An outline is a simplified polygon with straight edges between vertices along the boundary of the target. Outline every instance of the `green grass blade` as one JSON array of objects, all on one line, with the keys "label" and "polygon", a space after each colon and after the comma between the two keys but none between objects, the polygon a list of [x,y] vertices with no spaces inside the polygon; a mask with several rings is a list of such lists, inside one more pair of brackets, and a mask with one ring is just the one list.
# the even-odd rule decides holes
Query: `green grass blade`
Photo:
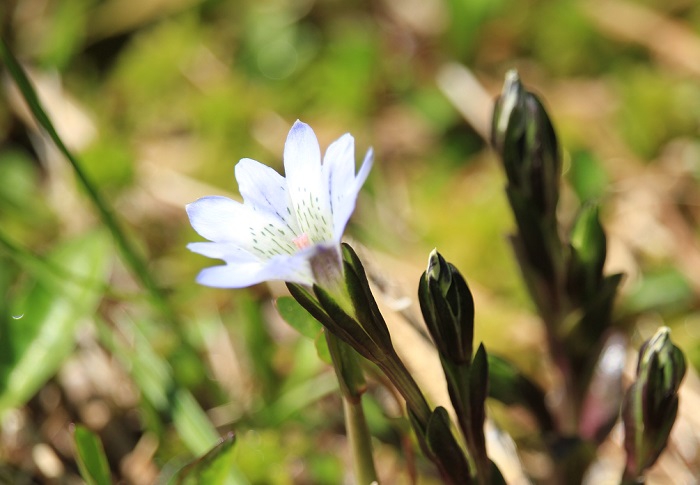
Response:
[{"label": "green grass blade", "polygon": [[170,364],[157,353],[146,336],[131,322],[125,321],[117,324],[130,336],[131,346],[118,336],[118,332],[104,324],[97,325],[100,340],[125,366],[144,397],[155,409],[169,415],[183,443],[192,453],[197,455],[206,452],[220,438],[204,411],[187,389],[181,387],[175,382]]},{"label": "green grass blade", "polygon": [[6,44],[4,40],[0,38],[0,56],[9,74],[16,84],[37,122],[45,131],[59,150],[66,158],[99,214],[103,222],[107,227],[112,235],[128,267],[151,295],[154,302],[169,319],[176,322],[176,316],[168,304],[164,295],[152,277],[145,263],[122,229],[109,205],[98,189],[88,178],[77,158],[70,152],[58,134],[42,105],[27,75]]},{"label": "green grass blade", "polygon": [[202,453],[210,448],[212,444],[218,438],[218,434],[209,420],[206,414],[196,400],[189,390],[181,388],[175,392],[172,404],[172,416],[174,425],[177,430],[178,434],[194,453]]},{"label": "green grass blade", "polygon": [[103,233],[93,233],[61,245],[49,255],[49,263],[65,268],[81,280],[69,280],[53,275],[40,279],[10,304],[12,316],[0,320],[0,410],[0,414],[6,410],[23,404],[56,372],[64,360],[73,351],[75,330],[81,321],[95,312],[102,296],[99,286],[86,284],[85,281],[104,281],[108,273],[109,242]]},{"label": "green grass blade", "polygon": [[[90,286],[104,294],[112,296],[116,296],[116,292],[106,283],[104,279],[98,280],[90,280],[73,273],[70,269],[60,264],[56,264],[52,261],[30,252],[19,245],[0,230],[0,249],[9,255],[11,259],[19,264],[23,270],[30,276],[37,280],[45,281],[58,280],[56,279],[66,280],[77,285]],[[119,295],[124,300],[128,295]]]},{"label": "green grass blade", "polygon": [[109,466],[101,440],[97,435],[83,426],[76,425],[73,435],[76,452],[76,458],[81,475],[88,485],[110,485],[112,482]]},{"label": "green grass blade", "polygon": [[[234,434],[229,434],[228,436],[202,456],[179,470],[167,483],[177,485],[196,485],[202,483],[214,485],[223,485],[231,482],[232,477],[231,472],[233,468],[233,457],[235,438]],[[232,481],[237,484],[237,479]]]}]

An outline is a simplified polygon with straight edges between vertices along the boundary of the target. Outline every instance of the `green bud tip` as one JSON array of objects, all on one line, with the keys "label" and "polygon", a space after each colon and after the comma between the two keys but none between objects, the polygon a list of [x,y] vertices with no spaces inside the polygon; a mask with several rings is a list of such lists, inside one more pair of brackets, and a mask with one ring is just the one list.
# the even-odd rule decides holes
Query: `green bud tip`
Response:
[{"label": "green bud tip", "polygon": [[[658,377],[657,386],[661,387],[657,390],[663,393],[671,391],[676,392],[684,376],[686,369],[685,359],[681,351],[672,342],[670,336],[670,329],[664,326],[659,329],[651,339],[642,347],[638,364],[638,374],[648,371],[652,365],[660,370],[661,374]],[[655,376],[651,378],[656,380]]]},{"label": "green bud tip", "polygon": [[428,267],[426,273],[426,277],[430,280],[437,281],[442,294],[446,295],[452,283],[452,274],[445,259],[439,253],[437,249],[433,249],[429,256]]},{"label": "green bud tip", "polygon": [[674,346],[670,339],[670,329],[664,326],[658,329],[656,333],[645,343],[640,351],[640,357],[637,368],[641,369],[651,365],[652,360],[657,359],[659,367],[663,368],[673,363],[671,353]]},{"label": "green bud tip", "polygon": [[676,419],[678,407],[678,391],[686,370],[685,358],[682,352],[670,339],[670,328],[662,327],[640,348],[636,382],[628,390],[623,411],[623,418],[625,425],[625,448],[628,455],[625,475],[638,478],[648,467],[652,466],[666,446],[669,434]]},{"label": "green bud tip", "polygon": [[419,290],[419,301],[426,325],[441,355],[456,363],[467,363],[471,361],[473,330],[474,308],[473,298],[466,282],[457,269],[449,263],[434,249],[430,254],[427,268],[421,279]]},{"label": "green bud tip", "polygon": [[522,85],[518,74],[516,70],[512,69],[506,73],[504,84],[501,95],[502,101],[498,126],[499,131],[505,132],[510,115],[522,93]]},{"label": "green bud tip", "polygon": [[665,363],[665,359],[662,352],[669,343],[670,339],[670,329],[664,326],[658,329],[654,336],[649,341],[644,350],[641,363],[648,364],[654,353],[661,353],[663,361],[661,363]]},{"label": "green bud tip", "polygon": [[505,136],[511,116],[517,105],[522,99],[524,91],[518,74],[516,70],[512,69],[506,73],[504,85],[500,96],[495,107],[496,111],[494,114],[495,121],[493,137],[494,144],[498,150],[502,150]]}]

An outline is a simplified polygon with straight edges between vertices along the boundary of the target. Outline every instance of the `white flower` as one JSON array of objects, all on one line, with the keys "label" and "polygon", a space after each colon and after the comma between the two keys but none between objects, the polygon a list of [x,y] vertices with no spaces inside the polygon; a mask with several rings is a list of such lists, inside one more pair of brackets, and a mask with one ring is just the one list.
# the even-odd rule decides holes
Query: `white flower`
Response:
[{"label": "white flower", "polygon": [[235,166],[235,174],[244,203],[219,196],[206,196],[188,205],[187,210],[193,228],[202,236],[212,242],[195,242],[188,245],[190,250],[208,257],[222,260],[227,264],[203,269],[196,279],[202,285],[225,288],[240,288],[271,280],[279,280],[310,285],[315,282],[311,261],[317,256],[322,255],[317,259],[328,262],[329,249],[337,255],[338,271],[342,271],[339,245],[346,225],[354,209],[358,193],[369,173],[372,163],[372,149],[368,150],[359,172],[355,175],[354,138],[349,134],[345,134],[329,146],[321,164],[321,154],[316,136],[308,125],[297,120],[289,132],[284,149],[284,164],[286,179],[271,168],[251,159],[244,158]]}]

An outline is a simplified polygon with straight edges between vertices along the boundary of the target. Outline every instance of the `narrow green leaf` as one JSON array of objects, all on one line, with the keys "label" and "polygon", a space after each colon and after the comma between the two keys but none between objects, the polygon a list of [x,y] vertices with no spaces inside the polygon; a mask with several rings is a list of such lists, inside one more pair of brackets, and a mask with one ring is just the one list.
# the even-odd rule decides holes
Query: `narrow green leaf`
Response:
[{"label": "narrow green leaf", "polygon": [[[82,284],[93,287],[97,290],[107,293],[111,290],[104,281],[87,280],[74,273],[71,269],[37,254],[31,252],[18,244],[0,230],[0,249],[9,255],[10,259],[18,265],[25,272],[34,279],[48,283],[60,281],[66,279],[77,284]],[[61,293],[62,289],[59,286],[56,290]]]},{"label": "narrow green leaf", "polygon": [[76,452],[76,458],[81,475],[88,485],[109,485],[112,483],[109,465],[104,450],[101,440],[97,435],[82,425],[77,425],[74,430],[73,435]]},{"label": "narrow green leaf", "polygon": [[619,273],[605,276],[596,290],[596,292],[583,308],[583,315],[572,331],[566,337],[566,345],[573,357],[586,362],[590,360],[590,350],[602,337],[611,325],[611,319],[613,304],[617,293],[617,289],[624,275]]},{"label": "narrow green leaf", "polygon": [[235,436],[231,433],[219,443],[198,459],[187,465],[180,470],[169,481],[170,484],[184,485],[195,485],[199,484],[216,485],[222,485],[226,482],[232,468],[233,464]]},{"label": "narrow green leaf", "polygon": [[[322,323],[325,330],[333,333],[345,341],[349,343],[355,348],[359,345],[352,335],[346,331],[345,327],[337,323],[335,319],[328,315],[326,309],[322,307],[317,298],[309,292],[306,288],[298,284],[288,283],[286,285],[292,296],[303,308],[317,320]],[[352,327],[360,325],[355,323],[351,323]],[[346,315],[347,319],[353,320]],[[319,291],[324,291],[319,288]],[[328,355],[330,360],[330,353]]]},{"label": "narrow green leaf", "polygon": [[326,328],[334,328],[335,324],[331,318],[326,313],[314,296],[306,288],[301,285],[291,283],[287,283],[286,285],[292,296],[300,305]]},{"label": "narrow green leaf", "polygon": [[287,323],[304,336],[315,340],[322,329],[322,325],[301,306],[297,301],[290,297],[281,297],[276,300],[276,306],[279,313]]},{"label": "narrow green leaf", "polygon": [[506,191],[518,228],[518,235],[522,242],[522,246],[525,252],[526,262],[543,278],[548,281],[552,280],[556,271],[554,257],[558,248],[554,248],[548,239],[548,233],[546,224],[550,221],[543,220],[528,200],[518,189],[508,186]]},{"label": "narrow green leaf", "polygon": [[324,331],[318,334],[314,341],[315,346],[318,357],[326,364],[331,365],[332,361],[327,341],[325,335],[326,329]]},{"label": "narrow green leaf", "polygon": [[174,396],[172,405],[172,414],[174,425],[177,430],[178,434],[191,450],[196,453],[200,453],[208,449],[217,438],[217,433],[205,412],[197,402],[189,390],[185,389],[178,389]]},{"label": "narrow green leaf", "polygon": [[13,79],[37,122],[48,135],[61,153],[65,156],[94,206],[97,210],[101,219],[112,235],[128,267],[148,291],[157,307],[169,318],[173,321],[177,321],[177,317],[168,303],[163,293],[157,285],[148,269],[146,264],[121,227],[111,208],[97,187],[90,181],[78,160],[68,149],[58,134],[54,126],[43,107],[31,83],[24,70],[10,50],[4,40],[0,38],[0,57],[9,75]]},{"label": "narrow green leaf", "polygon": [[[128,320],[116,322],[117,330],[98,319],[98,336],[101,343],[129,369],[130,375],[146,400],[155,408],[160,411],[166,411],[168,402],[168,388],[172,386],[169,365],[157,355],[150,345],[147,338],[139,331],[134,323]],[[126,334],[128,329],[129,340],[134,344],[129,346],[121,337],[120,331]]]},{"label": "narrow green leaf", "polygon": [[476,463],[477,474],[488,474],[490,469],[489,461],[487,456],[484,430],[485,420],[485,401],[488,391],[488,360],[486,351],[482,342],[476,351],[470,368],[469,377],[469,399],[470,419],[471,429],[469,430],[471,443],[469,443],[469,449],[475,456],[472,457]]},{"label": "narrow green leaf", "polygon": [[237,317],[240,323],[237,333],[237,337],[249,352],[251,369],[252,374],[256,376],[257,384],[261,394],[261,398],[266,402],[277,397],[279,392],[279,375],[273,364],[275,344],[265,324],[266,317],[263,313],[259,300],[244,292],[239,292],[236,296],[240,313]]},{"label": "narrow green leaf", "polygon": [[125,366],[130,369],[130,374],[146,400],[158,411],[169,414],[177,431],[185,446],[194,454],[201,454],[208,450],[218,438],[218,434],[204,411],[195,400],[189,390],[179,387],[173,378],[171,368],[167,361],[157,354],[146,337],[133,322],[123,321],[116,324],[122,327],[124,332],[130,334],[134,346],[127,345],[113,330],[101,325],[98,329],[101,343],[111,350],[114,355],[122,361]]},{"label": "narrow green leaf", "polygon": [[262,421],[266,426],[275,427],[287,421],[296,414],[306,409],[314,403],[332,393],[337,393],[338,389],[338,381],[334,373],[323,373],[300,383],[282,394],[279,399],[260,412]]},{"label": "narrow green leaf", "polygon": [[483,430],[485,415],[485,400],[487,396],[488,388],[488,363],[486,350],[482,342],[479,346],[474,356],[470,370],[469,393],[472,424],[473,428]]},{"label": "narrow green leaf", "polygon": [[599,159],[591,152],[587,151],[579,151],[571,153],[571,162],[570,167],[566,175],[574,191],[578,197],[579,201],[584,202],[602,197],[609,186],[609,177],[605,170],[603,165]]},{"label": "narrow green leaf", "polygon": [[620,302],[622,309],[626,314],[657,313],[664,315],[683,312],[692,305],[695,297],[694,291],[686,276],[678,269],[674,267],[667,267],[647,272],[626,291]]},{"label": "narrow green leaf", "polygon": [[379,351],[376,344],[357,321],[343,310],[331,295],[317,285],[314,285],[314,291],[324,311],[325,315],[328,315],[329,323],[327,327],[330,331],[349,344],[364,357],[376,362]]},{"label": "narrow green leaf", "polygon": [[599,208],[596,204],[587,203],[581,207],[571,231],[570,238],[571,258],[567,285],[571,295],[576,301],[580,300],[585,304],[595,293],[601,282],[607,250],[607,243],[605,233],[599,218]]},{"label": "narrow green leaf", "polygon": [[63,361],[71,352],[74,346],[74,333],[80,322],[95,312],[101,296],[100,289],[107,276],[109,245],[104,233],[96,232],[66,243],[55,249],[48,257],[49,264],[62,269],[63,274],[75,275],[75,279],[48,273],[15,301],[11,302],[12,316],[0,321],[0,414],[9,408],[22,405],[58,370]]},{"label": "narrow green leaf", "polygon": [[343,243],[342,248],[346,282],[359,322],[363,325],[367,334],[377,343],[385,348],[392,348],[391,337],[387,325],[380,311],[370,287],[368,279],[362,263],[352,247],[348,243]]},{"label": "narrow green leaf", "polygon": [[472,482],[472,478],[469,470],[469,465],[451,430],[451,422],[448,414],[445,408],[441,407],[437,407],[432,413],[428,421],[425,433],[425,438],[427,446],[436,463],[443,473],[452,478],[454,483],[462,483],[467,484]]}]

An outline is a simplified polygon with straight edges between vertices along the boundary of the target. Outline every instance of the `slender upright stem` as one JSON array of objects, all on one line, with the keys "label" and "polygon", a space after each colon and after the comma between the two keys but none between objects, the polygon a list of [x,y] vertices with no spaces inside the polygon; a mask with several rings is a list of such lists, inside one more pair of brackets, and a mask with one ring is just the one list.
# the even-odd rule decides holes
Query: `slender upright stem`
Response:
[{"label": "slender upright stem", "polygon": [[325,335],[334,369],[338,379],[343,401],[346,431],[352,455],[356,482],[360,485],[368,485],[378,483],[373,457],[371,438],[362,407],[362,395],[366,389],[366,384],[359,360],[359,356],[353,348],[330,332],[326,331]]},{"label": "slender upright stem", "polygon": [[366,422],[361,400],[356,401],[344,396],[343,403],[347,436],[349,441],[353,457],[353,466],[355,474],[356,483],[360,485],[378,484],[378,480],[373,459],[371,439]]}]

